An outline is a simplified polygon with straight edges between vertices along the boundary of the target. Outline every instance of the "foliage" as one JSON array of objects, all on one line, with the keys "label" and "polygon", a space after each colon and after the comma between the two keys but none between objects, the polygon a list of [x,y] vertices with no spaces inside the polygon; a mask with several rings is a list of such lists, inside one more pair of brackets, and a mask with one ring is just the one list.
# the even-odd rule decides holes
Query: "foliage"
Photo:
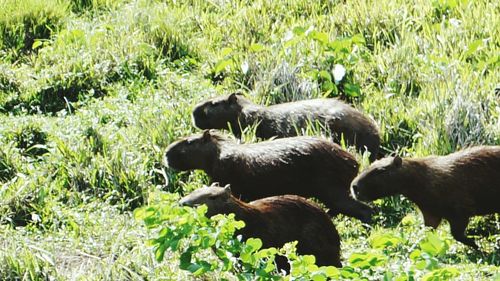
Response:
[{"label": "foliage", "polygon": [[[190,272],[195,276],[199,276],[209,272],[235,271],[238,280],[253,280],[257,279],[270,280],[280,280],[280,275],[276,272],[275,259],[284,254],[289,260],[291,267],[289,279],[297,278],[307,280],[325,280],[329,278],[339,277],[339,271],[333,267],[318,267],[314,265],[315,260],[313,256],[296,256],[294,245],[287,245],[281,250],[273,248],[263,250],[261,240],[257,238],[249,238],[242,243],[241,236],[233,240],[234,233],[245,226],[243,222],[235,220],[233,213],[228,216],[217,215],[209,219],[204,216],[206,212],[206,206],[195,209],[175,206],[171,199],[178,199],[178,196],[164,195],[161,204],[149,206],[138,209],[134,212],[136,219],[143,220],[147,227],[159,231],[158,236],[148,241],[148,245],[153,246],[157,260],[162,261],[166,252],[178,252],[180,257],[179,267]],[[218,259],[210,260],[206,259],[206,251],[212,249]]]},{"label": "foliage", "polygon": [[0,49],[7,50],[7,58],[16,59],[23,53],[29,52],[36,48],[34,44],[36,39],[49,39],[54,31],[56,31],[62,25],[68,10],[67,3],[62,1],[54,0],[47,1],[37,0],[20,1],[14,0],[1,0],[0,5],[3,11],[0,11]]},{"label": "foliage", "polygon": [[35,156],[39,156],[44,154],[48,152],[46,144],[47,144],[48,138],[47,133],[43,131],[39,124],[31,123],[19,128],[15,131],[11,132],[9,138],[24,155]]},{"label": "foliage", "polygon": [[[436,232],[418,233],[425,237],[416,243],[403,234],[374,232],[369,238],[371,250],[352,253],[341,269],[333,267],[317,267],[313,256],[300,256],[295,253],[295,243],[290,243],[281,248],[262,249],[262,242],[257,238],[249,238],[242,242],[242,236],[235,236],[236,231],[246,226],[243,222],[235,220],[234,215],[216,215],[209,219],[205,217],[206,205],[197,208],[181,207],[175,202],[180,198],[174,194],[158,194],[155,203],[135,210],[134,214],[136,219],[143,221],[145,225],[156,233],[146,244],[153,247],[156,259],[161,262],[167,253],[179,255],[179,268],[190,272],[195,276],[203,276],[209,273],[221,274],[225,272],[233,272],[239,280],[276,280],[280,279],[291,280],[327,280],[328,278],[354,280],[367,276],[399,280],[413,280],[421,278],[425,280],[442,280],[460,276],[460,271],[452,266],[444,266],[443,262],[449,250],[450,243]],[[285,256],[291,267],[289,272],[278,272],[274,261],[281,256]],[[398,260],[401,265],[399,276],[395,276],[392,270],[386,267],[394,260]],[[211,252],[215,254],[216,259],[207,259]]]},{"label": "foliage", "polygon": [[[246,279],[277,276],[272,259],[284,254],[293,264],[289,279],[323,280],[329,276],[338,279],[379,280],[498,279],[500,260],[499,215],[474,218],[467,231],[478,241],[481,251],[474,251],[453,240],[446,222],[435,232],[423,227],[421,215],[411,202],[399,196],[374,201],[377,213],[373,227],[342,216],[332,218],[341,236],[343,269],[315,267],[313,258],[294,255],[293,245],[271,250],[261,249],[258,240],[232,236],[237,224],[232,217],[205,218],[200,210],[180,208],[173,201],[209,181],[203,172],[179,172],[161,165],[166,147],[177,138],[197,132],[190,118],[192,107],[202,100],[235,91],[243,91],[255,102],[265,104],[325,96],[342,98],[374,119],[380,127],[383,153],[414,157],[449,153],[473,144],[500,144],[500,110],[498,94],[500,72],[499,1],[438,0],[409,2],[399,1],[349,1],[257,0],[253,1],[61,0],[0,0],[0,195],[0,279],[81,280],[153,280]],[[133,208],[152,208],[147,215],[160,214],[157,229],[148,229],[131,215]],[[164,237],[156,246],[170,241],[160,263],[144,241]],[[318,124],[311,124],[301,133],[315,136],[320,131]],[[353,148],[348,148],[366,168],[368,161]],[[246,130],[244,141],[256,141],[254,130]],[[160,201],[155,197],[170,192]],[[169,235],[158,234],[166,228]]]}]

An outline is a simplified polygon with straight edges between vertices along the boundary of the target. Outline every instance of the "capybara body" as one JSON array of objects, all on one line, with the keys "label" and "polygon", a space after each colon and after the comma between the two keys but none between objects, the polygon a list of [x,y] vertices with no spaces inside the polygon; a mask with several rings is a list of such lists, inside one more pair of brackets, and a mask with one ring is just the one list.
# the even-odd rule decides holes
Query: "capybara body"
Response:
[{"label": "capybara body", "polygon": [[196,106],[193,112],[194,125],[201,129],[228,129],[228,124],[234,134],[239,137],[243,128],[256,124],[256,134],[258,138],[268,139],[272,137],[289,137],[296,136],[302,129],[306,129],[308,123],[312,124],[319,123],[327,131],[331,132],[335,142],[339,142],[342,135],[347,144],[354,145],[362,152],[366,150],[370,151],[370,161],[376,160],[379,151],[380,139],[378,128],[374,121],[351,106],[337,99],[314,99],[278,104],[266,107],[255,104],[241,95],[237,94],[229,94],[231,95],[207,101]]},{"label": "capybara body", "polygon": [[[229,187],[212,186],[199,188],[179,201],[181,205],[194,206],[207,204],[207,215],[224,214],[234,213],[237,220],[245,221],[245,227],[237,232],[245,239],[253,237],[262,239],[264,248],[275,247],[282,247],[286,242],[298,241],[297,248],[297,253],[304,255],[315,255],[317,265],[332,265],[341,268],[340,253],[340,237],[330,218],[321,208],[299,196],[293,195],[286,195],[269,197],[246,203],[236,198],[232,195]],[[276,259],[278,268],[287,270],[288,266],[284,260]]]},{"label": "capybara body", "polygon": [[334,143],[317,137],[295,137],[272,140],[249,144],[239,144],[234,141],[216,133],[207,130],[201,135],[187,137],[170,145],[165,156],[165,161],[169,167],[180,170],[203,169],[214,182],[231,185],[234,194],[246,201],[277,195],[292,194],[308,197],[315,197],[325,204],[329,208],[332,215],[342,213],[359,219],[365,222],[369,222],[373,211],[370,207],[352,198],[349,191],[350,183],[357,173],[358,169],[358,164],[353,156]]},{"label": "capybara body", "polygon": [[465,232],[470,217],[477,215],[484,215],[500,212],[500,146],[478,146],[453,153],[446,156],[434,156],[412,159],[396,157],[385,158],[375,162],[354,180],[351,187],[354,196],[363,201],[369,201],[396,194],[402,194],[415,203],[423,213],[425,225],[437,228],[443,218],[449,221],[452,234],[456,240],[475,248],[477,247],[473,239],[467,237]]}]

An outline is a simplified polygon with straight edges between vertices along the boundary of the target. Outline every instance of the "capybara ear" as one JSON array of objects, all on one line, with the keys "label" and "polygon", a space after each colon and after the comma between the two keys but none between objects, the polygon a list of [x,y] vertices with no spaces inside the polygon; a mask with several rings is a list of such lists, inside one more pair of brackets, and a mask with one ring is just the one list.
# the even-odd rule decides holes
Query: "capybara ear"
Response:
[{"label": "capybara ear", "polygon": [[229,95],[228,100],[231,103],[236,103],[237,101],[237,95],[239,95],[239,93],[233,93]]},{"label": "capybara ear", "polygon": [[392,164],[394,167],[398,168],[402,166],[402,158],[399,156],[395,156],[393,159]]},{"label": "capybara ear", "polygon": [[207,129],[203,131],[203,134],[202,139],[205,141],[207,141],[211,139],[211,134],[210,129]]}]

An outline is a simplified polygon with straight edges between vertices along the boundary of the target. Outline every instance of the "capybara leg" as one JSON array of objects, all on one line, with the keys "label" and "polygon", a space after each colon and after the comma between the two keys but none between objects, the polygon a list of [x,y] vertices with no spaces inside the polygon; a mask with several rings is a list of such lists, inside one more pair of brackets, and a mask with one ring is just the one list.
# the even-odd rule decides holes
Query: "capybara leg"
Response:
[{"label": "capybara leg", "polygon": [[464,217],[462,218],[454,218],[448,219],[449,222],[452,235],[456,240],[462,243],[475,249],[479,249],[477,245],[473,239],[466,236],[465,231],[469,221],[468,217]]},{"label": "capybara leg", "polygon": [[345,197],[335,198],[331,204],[326,205],[332,210],[328,213],[331,215],[339,213],[352,217],[356,218],[360,220],[365,223],[371,223],[371,219],[374,212],[372,208],[367,205],[348,196],[343,196]]},{"label": "capybara leg", "polygon": [[425,226],[431,227],[435,229],[439,226],[442,220],[442,218],[434,215],[425,210],[421,209],[421,212],[423,216]]}]

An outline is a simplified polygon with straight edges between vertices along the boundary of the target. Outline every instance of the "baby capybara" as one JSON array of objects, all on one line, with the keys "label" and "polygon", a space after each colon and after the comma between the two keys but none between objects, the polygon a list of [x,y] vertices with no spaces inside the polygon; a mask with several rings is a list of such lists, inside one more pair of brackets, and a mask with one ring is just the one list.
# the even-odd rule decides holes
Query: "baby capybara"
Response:
[{"label": "baby capybara", "polygon": [[336,99],[319,99],[305,100],[273,105],[267,107],[255,104],[241,95],[233,93],[227,96],[206,101],[196,106],[192,114],[195,126],[201,129],[228,129],[228,124],[235,136],[240,137],[242,129],[257,123],[256,132],[257,137],[267,139],[274,137],[290,137],[295,136],[310,123],[318,123],[327,131],[331,132],[335,142],[339,142],[342,135],[347,144],[354,145],[362,152],[366,150],[370,151],[370,161],[375,160],[378,156],[380,141],[378,128],[374,121],[346,103]]},{"label": "baby capybara", "polygon": [[[207,216],[218,214],[227,214],[234,213],[237,220],[245,221],[245,227],[236,233],[244,238],[256,237],[262,240],[263,248],[276,247],[282,247],[286,242],[298,241],[297,248],[297,254],[316,256],[316,265],[333,265],[341,268],[340,255],[340,237],[330,218],[321,208],[301,197],[293,195],[273,196],[246,203],[234,197],[231,193],[229,186],[223,188],[215,185],[198,189],[180,200],[180,205],[194,206],[207,204]],[[276,259],[278,268],[288,270],[287,264],[284,260]]]},{"label": "baby capybara", "polygon": [[387,196],[398,194],[402,194],[415,203],[423,214],[425,225],[437,228],[443,218],[449,221],[452,235],[456,240],[472,247],[477,248],[474,240],[466,236],[465,231],[470,217],[477,215],[484,215],[500,212],[500,146],[481,146],[467,149],[444,156],[434,156],[412,159],[396,157],[385,158],[375,162],[352,182],[352,192],[359,200],[370,201]]},{"label": "baby capybara", "polygon": [[234,194],[246,201],[277,195],[294,194],[306,197],[315,197],[325,204],[329,208],[332,214],[342,213],[359,219],[365,222],[369,222],[372,214],[372,208],[352,198],[350,194],[350,183],[357,173],[358,169],[358,164],[353,156],[334,143],[318,137],[295,137],[272,140],[249,144],[240,144],[217,133],[207,130],[201,135],[197,135],[185,138],[170,145],[167,149],[164,162],[170,167],[182,171],[198,169],[204,170],[213,182],[231,185]]}]

